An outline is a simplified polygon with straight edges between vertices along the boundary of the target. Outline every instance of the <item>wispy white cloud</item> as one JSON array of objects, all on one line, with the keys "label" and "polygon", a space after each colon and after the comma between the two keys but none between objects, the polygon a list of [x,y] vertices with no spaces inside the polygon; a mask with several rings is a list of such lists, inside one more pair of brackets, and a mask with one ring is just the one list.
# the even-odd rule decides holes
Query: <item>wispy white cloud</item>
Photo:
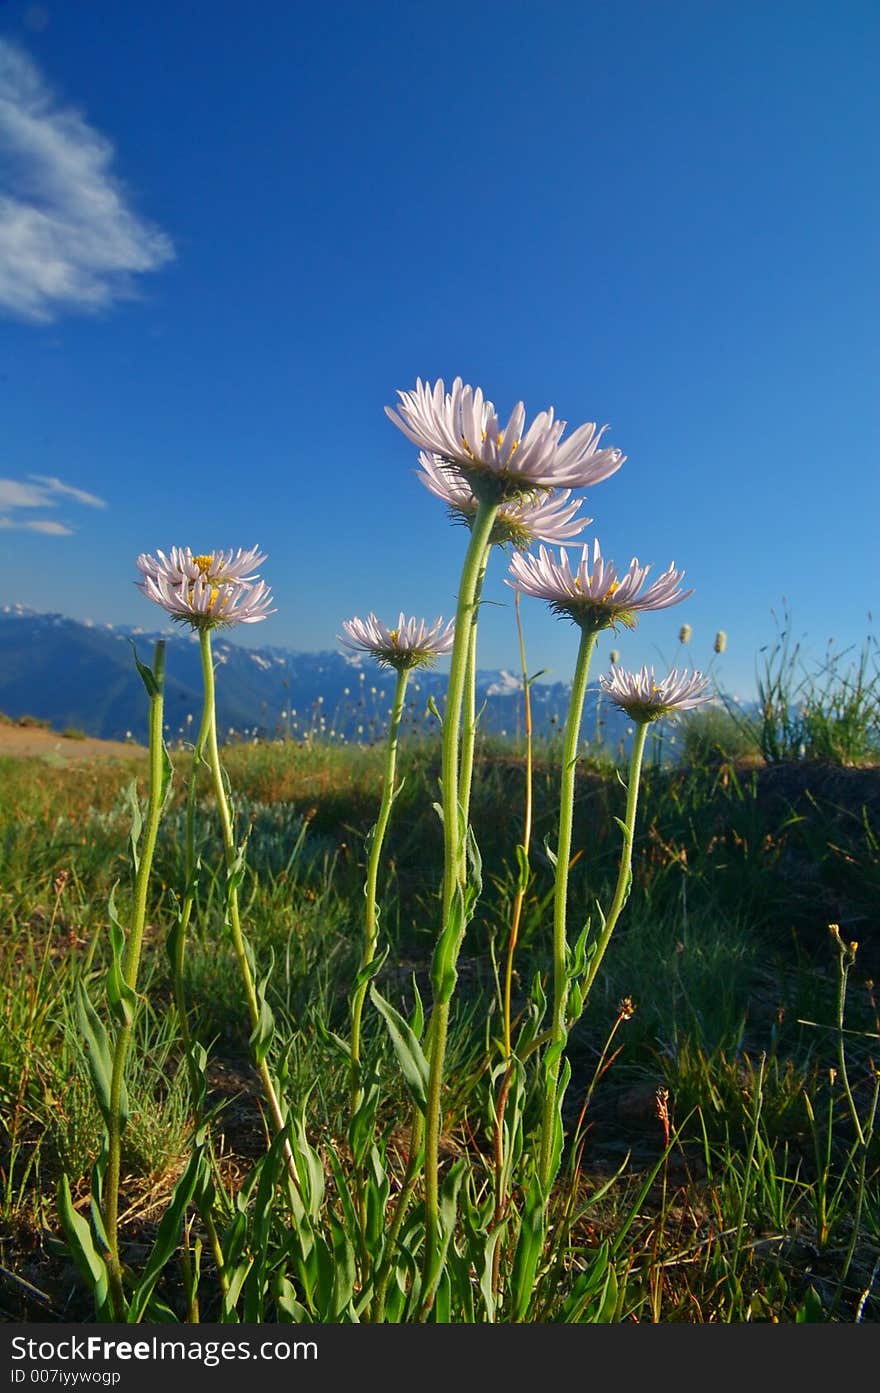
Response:
[{"label": "wispy white cloud", "polygon": [[137,216],[128,205],[121,185],[111,171],[114,147],[74,109],[61,106],[24,50],[5,40],[0,43],[0,310],[34,322],[50,322],[67,311],[96,311],[134,293],[133,276],[157,269],[174,257],[174,248],[167,234]]},{"label": "wispy white cloud", "polygon": [[74,529],[62,522],[46,519],[34,519],[18,520],[0,515],[0,530],[22,530],[57,536],[64,536],[73,535]]},{"label": "wispy white cloud", "polygon": [[25,508],[39,508],[53,505],[52,501],[46,490],[20,481],[7,478],[0,478],[0,508],[4,509]]},{"label": "wispy white cloud", "polygon": [[57,507],[59,498],[95,508],[106,508],[106,502],[96,495],[67,484],[53,476],[29,475],[25,481],[5,477],[0,479],[0,530],[23,530],[56,536],[72,535],[74,529],[67,522],[48,518],[20,517],[21,510],[39,510]]},{"label": "wispy white cloud", "polygon": [[67,484],[56,477],[33,474],[29,474],[28,479],[41,486],[48,492],[61,495],[86,506],[103,508],[107,506],[106,501],[91,493]]}]

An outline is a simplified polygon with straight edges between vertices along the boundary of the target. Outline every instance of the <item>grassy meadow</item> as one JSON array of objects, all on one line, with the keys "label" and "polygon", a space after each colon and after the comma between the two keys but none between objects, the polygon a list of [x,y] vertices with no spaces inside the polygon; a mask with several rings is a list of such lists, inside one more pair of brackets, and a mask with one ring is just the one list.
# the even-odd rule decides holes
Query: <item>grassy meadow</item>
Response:
[{"label": "grassy meadow", "polygon": [[[880,1318],[880,1146],[877,1142],[880,818],[876,709],[861,693],[856,710],[831,686],[800,706],[800,728],[767,680],[761,714],[748,729],[717,706],[692,713],[677,726],[678,760],[645,762],[630,899],[567,1051],[572,1071],[563,1109],[566,1143],[553,1194],[548,1242],[532,1256],[515,1224],[489,1245],[496,1164],[501,998],[518,876],[513,850],[524,835],[525,748],[512,742],[477,741],[470,817],[482,860],[482,891],[458,965],[442,1101],[442,1173],[462,1175],[467,1200],[447,1233],[449,1274],[439,1286],[435,1319],[650,1322],[872,1322]],[[240,906],[273,1021],[271,1065],[301,1119],[310,1256],[302,1251],[304,1220],[268,1198],[284,1189],[248,1041],[250,1031],[229,934],[211,780],[197,784],[193,834],[201,861],[185,953],[189,1033],[204,1047],[204,1095],[197,1106],[185,1061],[168,949],[185,884],[187,750],[173,751],[175,777],[156,845],[127,1086],[131,1109],[123,1137],[119,1230],[127,1272],[154,1268],[146,1319],[285,1321],[362,1319],[363,1255],[347,1246],[357,1165],[372,1166],[379,1205],[368,1221],[376,1245],[392,1224],[416,1263],[418,1182],[409,1164],[413,1108],[385,1022],[368,1003],[363,1022],[364,1070],[374,1081],[373,1150],[359,1149],[349,1119],[348,1006],[360,959],[367,846],[383,787],[383,748],[285,740],[223,747],[239,836],[248,831]],[[76,996],[81,982],[97,1002],[112,959],[108,899],[124,925],[129,904],[130,783],[145,797],[146,756],[56,763],[34,758],[0,759],[0,908],[4,933],[0,990],[0,1316],[7,1321],[92,1321],[93,1295],[58,1222],[59,1179],[67,1175],[74,1212],[86,1223],[102,1130]],[[439,742],[414,735],[401,741],[398,793],[386,837],[379,891],[383,959],[374,983],[405,1020],[429,1002],[444,840],[436,812]],[[535,742],[529,867],[511,979],[515,1021],[528,1021],[551,971],[548,930],[560,762],[553,742]],[[625,771],[611,754],[584,753],[577,774],[568,915],[580,926],[609,895],[617,871]],[[222,1293],[197,1194],[180,1193],[197,1124],[210,1134],[211,1206],[230,1283]],[[410,1320],[405,1263],[389,1270],[385,1320]],[[511,1147],[528,1153],[537,1103],[524,1082]],[[507,1204],[522,1216],[528,1204],[512,1182]],[[527,1274],[528,1304],[514,1296]]]}]

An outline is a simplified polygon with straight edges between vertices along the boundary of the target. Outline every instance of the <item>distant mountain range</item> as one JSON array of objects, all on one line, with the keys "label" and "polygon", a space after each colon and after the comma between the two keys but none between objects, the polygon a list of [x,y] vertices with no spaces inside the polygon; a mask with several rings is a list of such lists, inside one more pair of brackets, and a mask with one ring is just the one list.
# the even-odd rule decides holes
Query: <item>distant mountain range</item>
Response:
[{"label": "distant mountain range", "polygon": [[[147,740],[147,697],[133,658],[150,665],[156,639],[166,639],[165,714],[168,740],[191,739],[198,728],[202,702],[201,660],[197,636],[184,628],[159,633],[121,626],[85,624],[57,614],[40,614],[21,606],[0,607],[0,711],[15,719],[28,715],[44,720],[57,730],[74,728],[97,738]],[[217,676],[218,728],[222,739],[331,736],[365,743],[385,735],[395,676],[365,656],[329,651],[309,654],[275,646],[244,648],[216,634],[213,645]],[[523,733],[522,678],[504,669],[478,672],[477,697],[483,707],[480,730],[515,738]],[[447,681],[445,673],[417,670],[410,679],[406,724],[426,731],[437,725],[427,706],[431,698],[442,711]],[[582,737],[615,746],[625,735],[628,719],[593,688],[589,689],[582,729]],[[564,725],[570,690],[569,683],[534,683],[531,689],[535,733],[543,736]]]}]

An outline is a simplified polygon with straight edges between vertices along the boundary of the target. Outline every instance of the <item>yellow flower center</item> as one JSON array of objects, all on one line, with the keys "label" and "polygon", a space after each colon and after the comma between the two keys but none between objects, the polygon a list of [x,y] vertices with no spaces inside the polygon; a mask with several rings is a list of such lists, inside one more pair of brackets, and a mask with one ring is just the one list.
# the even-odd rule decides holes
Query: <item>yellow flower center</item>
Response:
[{"label": "yellow flower center", "polygon": [[[193,561],[202,576],[207,577],[209,574],[214,561],[213,554],[201,554],[193,557]],[[219,594],[219,586],[212,583],[210,596],[207,607],[207,613],[212,610]],[[189,597],[191,602],[194,594],[194,586],[189,586]]]},{"label": "yellow flower center", "polygon": [[399,633],[399,629],[390,629],[390,635],[393,645],[396,649],[398,647]]}]

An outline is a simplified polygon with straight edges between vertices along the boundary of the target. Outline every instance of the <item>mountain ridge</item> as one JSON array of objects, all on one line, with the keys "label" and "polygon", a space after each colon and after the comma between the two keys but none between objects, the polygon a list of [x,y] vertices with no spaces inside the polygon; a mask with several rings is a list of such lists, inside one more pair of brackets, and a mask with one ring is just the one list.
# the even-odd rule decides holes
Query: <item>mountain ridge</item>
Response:
[{"label": "mountain ridge", "polygon": [[[165,738],[187,739],[198,726],[202,703],[201,653],[197,636],[189,628],[149,631],[139,627],[85,623],[57,613],[40,613],[21,605],[0,606],[0,709],[13,719],[30,714],[60,731],[71,726],[99,739],[146,740],[147,699],[133,657],[149,665],[156,640],[166,641]],[[369,743],[385,734],[395,678],[366,655],[329,650],[311,653],[270,645],[244,648],[215,632],[212,648],[218,678],[216,686],[218,727],[221,738],[336,738]],[[514,738],[523,733],[522,677],[508,669],[481,669],[477,675],[477,701],[482,708],[481,730]],[[436,729],[436,720],[428,711],[429,700],[441,705],[448,680],[444,671],[420,669],[411,675],[404,728]],[[583,739],[598,737],[612,746],[626,735],[627,718],[593,687],[589,688],[582,727]],[[534,732],[547,735],[565,722],[571,683],[543,682],[531,685]]]}]

